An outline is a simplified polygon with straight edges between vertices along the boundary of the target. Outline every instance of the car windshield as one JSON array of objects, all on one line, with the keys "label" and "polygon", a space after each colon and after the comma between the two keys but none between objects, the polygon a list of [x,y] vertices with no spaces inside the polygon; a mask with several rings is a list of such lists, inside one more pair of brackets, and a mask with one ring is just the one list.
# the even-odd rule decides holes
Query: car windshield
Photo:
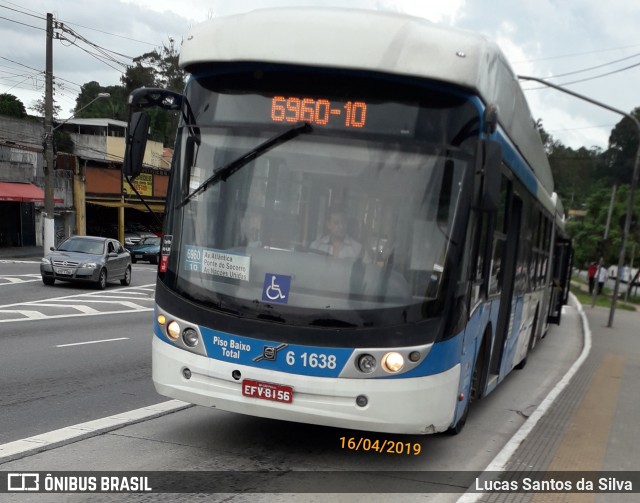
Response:
[{"label": "car windshield", "polygon": [[75,252],[89,254],[99,255],[104,253],[104,242],[102,241],[78,238],[74,238],[72,237],[63,242],[57,249],[59,251]]},{"label": "car windshield", "polygon": [[149,238],[144,238],[140,241],[139,245],[154,246],[159,246],[160,244],[160,238],[158,237],[147,237]]}]

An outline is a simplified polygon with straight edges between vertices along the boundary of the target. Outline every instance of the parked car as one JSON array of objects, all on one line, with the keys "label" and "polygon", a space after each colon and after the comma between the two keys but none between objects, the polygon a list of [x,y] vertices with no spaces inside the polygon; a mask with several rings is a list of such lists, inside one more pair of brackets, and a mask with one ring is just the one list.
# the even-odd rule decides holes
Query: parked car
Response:
[{"label": "parked car", "polygon": [[161,238],[153,236],[155,237],[146,237],[141,239],[139,243],[132,248],[131,253],[131,259],[133,263],[140,261],[148,261],[152,264],[157,264],[159,256]]},{"label": "parked car", "polygon": [[131,281],[131,257],[128,251],[116,240],[108,238],[91,236],[70,236],[41,260],[40,269],[42,280],[45,285],[53,285],[56,280],[71,282],[92,282],[100,289],[104,289],[109,281],[120,280],[122,285],[129,285]]},{"label": "parked car", "polygon": [[134,232],[125,232],[125,241],[124,246],[127,250],[131,251],[133,247],[137,245],[140,241],[141,237],[138,233]]}]

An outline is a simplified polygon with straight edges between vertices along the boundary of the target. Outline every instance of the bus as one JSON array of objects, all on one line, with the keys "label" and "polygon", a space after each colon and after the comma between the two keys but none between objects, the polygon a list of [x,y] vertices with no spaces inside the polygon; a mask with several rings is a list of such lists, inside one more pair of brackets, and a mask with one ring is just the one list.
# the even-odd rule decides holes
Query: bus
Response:
[{"label": "bus", "polygon": [[560,272],[567,264],[554,264],[559,236],[566,240],[549,165],[521,88],[501,51],[485,37],[432,24],[423,19],[393,13],[334,8],[277,8],[212,19],[194,28],[182,45],[179,65],[189,74],[183,93],[155,88],[138,89],[129,96],[130,116],[123,172],[130,180],[140,171],[149,122],[148,108],[158,106],[180,115],[167,198],[157,283],[152,359],[152,379],[159,394],[191,403],[259,417],[376,432],[409,434],[458,433],[464,426],[471,403],[493,391],[513,369],[523,367],[529,353],[558,316],[568,281]]}]

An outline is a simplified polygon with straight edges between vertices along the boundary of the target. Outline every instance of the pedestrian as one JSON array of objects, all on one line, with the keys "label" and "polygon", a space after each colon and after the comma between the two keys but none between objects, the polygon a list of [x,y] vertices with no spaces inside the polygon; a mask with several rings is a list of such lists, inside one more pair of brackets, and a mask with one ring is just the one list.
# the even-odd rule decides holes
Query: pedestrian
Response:
[{"label": "pedestrian", "polygon": [[608,278],[608,270],[602,261],[598,267],[597,276],[597,281],[598,283],[596,295],[600,295],[604,286],[604,285]]},{"label": "pedestrian", "polygon": [[588,278],[589,294],[592,295],[593,293],[594,288],[596,280],[596,275],[598,268],[596,262],[591,262],[588,267]]}]

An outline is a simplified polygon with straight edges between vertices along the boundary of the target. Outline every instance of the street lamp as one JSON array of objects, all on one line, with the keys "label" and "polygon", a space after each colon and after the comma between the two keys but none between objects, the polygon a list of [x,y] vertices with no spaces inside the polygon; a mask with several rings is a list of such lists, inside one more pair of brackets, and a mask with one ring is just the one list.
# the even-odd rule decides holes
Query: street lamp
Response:
[{"label": "street lamp", "polygon": [[55,178],[53,166],[54,162],[53,157],[53,132],[59,128],[70,120],[74,118],[76,114],[83,110],[99,99],[110,98],[110,93],[99,93],[97,96],[84,106],[77,110],[74,114],[53,128],[52,111],[52,100],[47,98],[45,114],[45,162],[46,166],[44,184],[45,188],[43,228],[44,232],[43,240],[44,248],[44,256],[48,253],[51,247],[55,246],[55,227],[54,214],[55,210],[54,195]]},{"label": "street lamp", "polygon": [[81,111],[85,109],[99,99],[110,98],[110,93],[103,92],[105,93],[100,93],[93,99],[88,103],[79,109],[71,116],[61,122],[56,126],[52,128],[52,132],[56,130],[72,119]]},{"label": "street lamp", "polygon": [[627,204],[627,209],[623,232],[617,272],[615,284],[607,327],[612,327],[620,284],[621,275],[625,262],[626,247],[631,225],[633,211],[635,192],[637,188],[640,168],[640,122],[637,118],[630,114],[565,88],[536,77],[524,76],[518,75],[518,79],[534,81],[578,98],[628,118],[634,123],[638,131],[638,148],[636,154]]}]

